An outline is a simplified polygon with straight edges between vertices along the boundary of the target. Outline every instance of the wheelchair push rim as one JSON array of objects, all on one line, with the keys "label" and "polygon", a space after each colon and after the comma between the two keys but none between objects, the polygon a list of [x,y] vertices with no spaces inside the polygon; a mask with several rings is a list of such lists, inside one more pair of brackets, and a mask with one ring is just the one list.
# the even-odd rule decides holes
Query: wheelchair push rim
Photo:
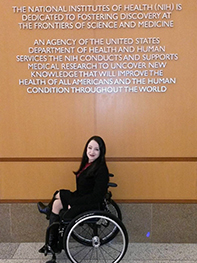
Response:
[{"label": "wheelchair push rim", "polygon": [[[109,263],[117,263],[122,259],[126,252],[128,245],[128,235],[125,227],[123,223],[115,216],[105,212],[97,211],[93,211],[95,212],[85,213],[78,217],[72,220],[64,234],[64,242],[63,240],[64,249],[69,259],[74,263],[93,263],[97,262],[102,263],[106,262]],[[84,242],[76,240],[75,235],[76,229],[81,227],[83,224],[88,225],[89,229],[87,235],[87,239],[84,235]],[[114,226],[118,229],[117,233],[114,237],[109,233]]]}]

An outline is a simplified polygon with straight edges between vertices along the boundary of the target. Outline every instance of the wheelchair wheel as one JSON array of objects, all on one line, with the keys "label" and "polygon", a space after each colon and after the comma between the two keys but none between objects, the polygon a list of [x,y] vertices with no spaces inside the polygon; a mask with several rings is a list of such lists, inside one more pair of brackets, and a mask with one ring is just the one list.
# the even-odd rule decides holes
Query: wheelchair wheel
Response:
[{"label": "wheelchair wheel", "polygon": [[[84,213],[72,220],[65,231],[63,239],[63,243],[64,249],[69,259],[74,263],[81,263],[79,262],[88,263],[93,263],[97,262],[102,263],[106,262],[109,263],[117,263],[122,259],[126,252],[128,244],[128,235],[125,227],[119,219],[113,215],[102,211],[95,211],[91,212]],[[81,227],[84,227],[86,234],[80,235],[79,241],[76,237],[76,232],[78,232]],[[115,225],[117,231],[116,235],[111,236],[111,232]]]},{"label": "wheelchair wheel", "polygon": [[[92,236],[88,234],[90,229],[90,226],[87,224],[81,224],[73,231],[72,235],[75,240],[82,243],[91,244],[92,238]],[[122,215],[120,209],[116,203],[111,199],[109,200],[104,200],[103,207],[104,211],[113,215],[122,220]],[[105,240],[110,241],[108,240],[113,239],[118,232],[119,231],[116,225],[113,225],[113,229],[111,225],[111,229],[110,233],[107,234],[105,238],[103,235],[103,243],[104,241]]]}]

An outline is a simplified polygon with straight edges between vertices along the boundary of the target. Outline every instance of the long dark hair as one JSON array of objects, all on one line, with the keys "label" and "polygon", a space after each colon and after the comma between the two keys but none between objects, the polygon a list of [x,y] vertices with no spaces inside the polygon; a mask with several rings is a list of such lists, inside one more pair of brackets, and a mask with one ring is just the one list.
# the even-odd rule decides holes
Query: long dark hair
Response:
[{"label": "long dark hair", "polygon": [[105,163],[106,162],[105,160],[106,148],[104,140],[99,136],[92,136],[86,143],[83,153],[82,158],[82,160],[79,168],[78,171],[77,171],[73,173],[78,174],[85,166],[88,162],[87,149],[88,144],[93,140],[97,142],[99,146],[100,152],[100,154],[98,158],[94,161],[93,162],[91,166],[91,171],[95,171],[101,163]]}]

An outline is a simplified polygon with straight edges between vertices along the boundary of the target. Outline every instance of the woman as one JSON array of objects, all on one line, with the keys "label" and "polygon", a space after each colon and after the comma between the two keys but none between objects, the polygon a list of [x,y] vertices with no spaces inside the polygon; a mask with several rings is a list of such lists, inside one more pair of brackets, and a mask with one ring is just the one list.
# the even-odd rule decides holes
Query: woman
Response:
[{"label": "woman", "polygon": [[[81,163],[78,171],[74,172],[76,176],[76,191],[72,192],[69,190],[65,190],[63,189],[55,193],[50,203],[46,206],[40,202],[38,204],[38,208],[40,212],[46,214],[49,219],[50,224],[55,222],[59,222],[59,214],[62,209],[66,211],[64,217],[71,218],[85,211],[92,209],[98,209],[98,206],[102,201],[104,197],[107,190],[107,185],[109,180],[109,176],[108,169],[106,164],[105,157],[106,149],[105,144],[102,138],[98,136],[92,136],[87,142],[85,146],[83,154]],[[57,230],[50,233],[49,240],[49,245],[54,251],[56,246],[57,238]],[[39,250],[39,252],[43,253],[45,248],[44,247]]]}]

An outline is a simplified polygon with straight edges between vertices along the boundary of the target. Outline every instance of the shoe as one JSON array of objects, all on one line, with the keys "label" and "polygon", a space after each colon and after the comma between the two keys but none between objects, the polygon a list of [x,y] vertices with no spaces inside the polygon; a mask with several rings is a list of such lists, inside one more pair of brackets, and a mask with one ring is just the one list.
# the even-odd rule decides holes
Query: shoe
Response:
[{"label": "shoe", "polygon": [[45,214],[47,217],[48,220],[51,212],[51,207],[47,205],[46,207],[42,202],[38,202],[37,205],[39,212]]},{"label": "shoe", "polygon": [[61,249],[56,245],[55,247],[54,245],[52,249],[50,246],[44,245],[37,251],[40,253],[47,255],[49,253],[53,253],[51,254],[56,253],[58,254],[61,253]]},{"label": "shoe", "polygon": [[47,250],[46,245],[45,245],[39,249],[38,252],[41,253],[45,253]]}]

